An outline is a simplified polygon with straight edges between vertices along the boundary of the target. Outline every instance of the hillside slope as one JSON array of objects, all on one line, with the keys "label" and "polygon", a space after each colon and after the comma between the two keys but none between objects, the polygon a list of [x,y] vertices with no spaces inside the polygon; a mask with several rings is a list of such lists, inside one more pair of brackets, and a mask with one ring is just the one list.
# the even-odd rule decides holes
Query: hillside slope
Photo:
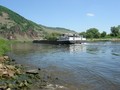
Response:
[{"label": "hillside slope", "polygon": [[26,40],[41,39],[46,35],[48,34],[46,33],[61,33],[59,34],[64,33],[71,33],[75,32],[68,29],[62,28],[57,28],[49,27],[41,25],[39,25],[31,21],[26,19],[18,14],[5,7],[1,6],[0,7],[0,37],[6,38],[8,39],[23,40],[28,41]]}]

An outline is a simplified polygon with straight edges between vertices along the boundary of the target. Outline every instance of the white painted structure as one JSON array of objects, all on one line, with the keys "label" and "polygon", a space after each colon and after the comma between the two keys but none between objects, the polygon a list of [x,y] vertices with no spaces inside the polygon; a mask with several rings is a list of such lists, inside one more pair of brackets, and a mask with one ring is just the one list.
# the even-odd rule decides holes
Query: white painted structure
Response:
[{"label": "white painted structure", "polygon": [[74,34],[64,34],[61,36],[60,37],[57,41],[85,41],[87,39],[85,38],[81,35],[81,36]]}]

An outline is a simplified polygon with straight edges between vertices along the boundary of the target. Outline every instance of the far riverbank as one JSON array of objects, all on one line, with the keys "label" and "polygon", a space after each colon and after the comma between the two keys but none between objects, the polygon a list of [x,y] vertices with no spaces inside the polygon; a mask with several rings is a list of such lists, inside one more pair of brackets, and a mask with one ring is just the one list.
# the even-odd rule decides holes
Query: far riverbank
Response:
[{"label": "far riverbank", "polygon": [[96,39],[98,38],[94,38],[92,39],[88,39],[86,40],[90,42],[99,41],[114,41],[112,42],[116,41],[114,42],[120,42],[120,38],[100,38]]}]

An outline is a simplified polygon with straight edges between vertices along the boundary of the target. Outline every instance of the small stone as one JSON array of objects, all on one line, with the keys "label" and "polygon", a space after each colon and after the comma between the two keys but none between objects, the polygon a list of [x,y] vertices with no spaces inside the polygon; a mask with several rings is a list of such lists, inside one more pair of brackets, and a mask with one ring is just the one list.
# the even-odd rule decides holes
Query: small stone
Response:
[{"label": "small stone", "polygon": [[9,65],[6,66],[6,67],[11,70],[14,70],[15,68],[15,66]]},{"label": "small stone", "polygon": [[7,60],[10,58],[8,56],[4,56],[4,59]]},{"label": "small stone", "polygon": [[19,86],[19,87],[23,87],[24,85],[22,81]]},{"label": "small stone", "polygon": [[24,84],[26,86],[28,86],[28,83],[25,79]]},{"label": "small stone", "polygon": [[8,73],[10,77],[14,77],[15,72],[10,70],[8,70]]},{"label": "small stone", "polygon": [[57,80],[58,80],[58,77],[54,78]]},{"label": "small stone", "polygon": [[6,71],[3,72],[4,75],[9,73]]},{"label": "small stone", "polygon": [[25,71],[27,72],[25,73],[32,74],[38,74],[38,70],[34,69],[32,70]]},{"label": "small stone", "polygon": [[5,71],[2,73],[2,77],[5,78],[9,78],[9,75],[7,71]]},{"label": "small stone", "polygon": [[12,88],[14,86],[12,84],[8,84],[8,87]]},{"label": "small stone", "polygon": [[4,57],[1,56],[0,58],[0,62],[3,62],[4,61]]},{"label": "small stone", "polygon": [[4,67],[3,64],[0,64],[0,69],[2,69]]},{"label": "small stone", "polygon": [[2,56],[0,56],[0,60],[3,59],[5,58]]},{"label": "small stone", "polygon": [[38,70],[41,70],[41,68],[38,68]]},{"label": "small stone", "polygon": [[13,63],[15,60],[16,59],[12,59]]},{"label": "small stone", "polygon": [[11,88],[7,88],[6,90],[11,90]]},{"label": "small stone", "polygon": [[52,77],[48,76],[47,76],[48,79]]},{"label": "small stone", "polygon": [[21,70],[19,69],[17,69],[16,72],[16,74],[21,74]]}]

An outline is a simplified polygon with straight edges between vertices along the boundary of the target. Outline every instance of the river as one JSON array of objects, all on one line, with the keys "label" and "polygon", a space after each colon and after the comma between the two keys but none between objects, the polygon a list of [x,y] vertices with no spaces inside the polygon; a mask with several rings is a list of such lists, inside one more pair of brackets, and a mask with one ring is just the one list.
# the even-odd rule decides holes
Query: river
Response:
[{"label": "river", "polygon": [[70,45],[52,45],[42,44],[24,43],[20,43],[12,44],[11,47],[11,52],[9,53],[10,57],[14,58],[18,62],[22,64],[29,65],[34,67],[38,67],[43,69],[50,73],[50,74],[59,78],[59,82],[56,83],[61,84],[69,88],[71,89],[69,90],[120,90],[120,42],[95,42],[93,43],[82,44]]}]

